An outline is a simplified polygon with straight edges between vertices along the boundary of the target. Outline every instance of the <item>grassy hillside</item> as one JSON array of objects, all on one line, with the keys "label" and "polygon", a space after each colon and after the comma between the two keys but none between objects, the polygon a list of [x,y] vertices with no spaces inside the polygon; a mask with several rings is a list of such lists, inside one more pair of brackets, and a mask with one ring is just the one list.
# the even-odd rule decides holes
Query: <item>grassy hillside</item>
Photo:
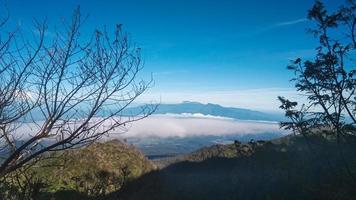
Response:
[{"label": "grassy hillside", "polygon": [[[38,163],[25,173],[26,176],[20,176],[24,185],[25,178],[31,178],[30,183],[38,187],[36,199],[48,199],[52,198],[59,199],[78,199],[102,196],[110,192],[118,190],[129,181],[155,169],[154,164],[149,161],[139,150],[132,146],[127,145],[117,140],[114,140],[102,143],[95,143],[85,148],[67,151],[62,154],[51,154],[59,157],[53,160],[45,160]],[[22,199],[20,194],[19,197],[13,197]]]},{"label": "grassy hillside", "polygon": [[[177,199],[235,199],[310,199],[353,199],[356,195],[355,184],[348,174],[342,156],[346,158],[346,163],[353,173],[356,174],[356,142],[354,138],[350,138],[348,143],[341,144],[342,157],[338,148],[340,148],[333,139],[327,139],[317,136],[312,136],[307,140],[302,137],[288,137],[284,138],[264,143],[237,144],[222,146],[214,146],[210,148],[205,148],[186,157],[160,170],[145,175],[127,185],[120,191],[110,195],[110,199],[125,199],[129,200],[148,199]],[[312,149],[308,148],[312,143]]]},{"label": "grassy hillside", "polygon": [[235,141],[234,144],[218,144],[210,146],[204,147],[198,150],[188,154],[179,156],[160,159],[154,160],[155,165],[159,167],[159,168],[163,168],[170,165],[174,163],[185,161],[196,162],[200,162],[206,160],[210,158],[235,158],[245,156],[249,156],[255,152],[256,150],[261,148],[261,147],[274,144],[276,148],[281,148],[282,152],[286,145],[290,145],[296,136],[285,136],[279,138],[267,141],[261,140],[250,140],[249,142],[245,142]]}]

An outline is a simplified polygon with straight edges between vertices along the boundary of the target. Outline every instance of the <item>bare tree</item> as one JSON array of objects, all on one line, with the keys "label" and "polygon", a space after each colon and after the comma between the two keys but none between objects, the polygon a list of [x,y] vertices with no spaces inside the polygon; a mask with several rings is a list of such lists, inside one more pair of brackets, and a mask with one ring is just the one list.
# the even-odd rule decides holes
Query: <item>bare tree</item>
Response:
[{"label": "bare tree", "polygon": [[37,41],[27,42],[18,30],[7,34],[4,30],[8,17],[1,23],[0,59],[0,177],[5,175],[25,165],[33,163],[47,152],[59,151],[71,148],[78,148],[96,141],[106,134],[126,131],[125,125],[148,116],[155,110],[155,106],[145,105],[140,113],[126,113],[125,109],[150,86],[151,81],[147,82],[138,79],[137,75],[142,69],[140,49],[130,44],[127,34],[123,33],[121,25],[117,25],[112,38],[105,29],[97,30],[89,37],[81,35],[80,32],[83,21],[79,8],[74,13],[70,22],[63,22],[62,29],[55,32],[48,32],[46,23],[36,23],[36,33],[38,37]]},{"label": "bare tree", "polygon": [[[282,104],[281,108],[285,110],[289,121],[280,124],[287,129],[291,129],[296,133],[306,136],[318,132],[322,132],[337,139],[336,140],[337,144],[344,144],[354,139],[356,135],[356,75],[355,64],[356,42],[355,38],[356,24],[356,4],[353,0],[349,0],[346,5],[332,13],[328,12],[321,1],[316,1],[314,5],[308,12],[308,18],[316,23],[316,27],[308,31],[319,39],[319,45],[316,49],[316,55],[314,60],[307,60],[303,62],[301,58],[298,58],[287,68],[295,73],[295,86],[298,91],[308,99],[298,109],[298,102],[291,101],[279,96],[279,98]],[[349,174],[353,179],[356,185],[356,177],[349,167],[343,155],[342,151],[343,145],[340,145],[340,156],[343,160]]]}]

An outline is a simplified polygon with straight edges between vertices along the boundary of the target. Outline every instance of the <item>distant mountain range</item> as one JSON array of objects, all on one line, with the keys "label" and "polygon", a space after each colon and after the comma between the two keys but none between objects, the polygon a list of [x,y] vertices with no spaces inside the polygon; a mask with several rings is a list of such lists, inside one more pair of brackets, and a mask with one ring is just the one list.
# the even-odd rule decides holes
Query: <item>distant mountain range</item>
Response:
[{"label": "distant mountain range", "polygon": [[[236,119],[245,120],[253,120],[274,121],[279,121],[284,120],[284,116],[281,114],[275,114],[256,111],[248,109],[240,108],[226,107],[220,106],[222,105],[207,103],[209,104],[204,104],[197,102],[186,101],[181,103],[175,104],[160,104],[154,114],[169,114],[167,113],[175,114],[192,113],[192,114],[196,113],[200,113],[205,115],[209,115],[225,117]],[[139,107],[131,107],[126,112],[134,113],[138,113],[141,108]]]},{"label": "distant mountain range", "polygon": [[[189,113],[194,114],[199,113],[204,115],[208,115],[224,117],[243,120],[249,120],[272,121],[281,121],[285,120],[284,114],[269,113],[263,112],[242,108],[226,107],[216,104],[209,103],[205,104],[197,102],[183,101],[185,102],[174,104],[159,104],[157,109],[153,114],[178,114]],[[133,115],[137,114],[142,113],[142,107],[140,106],[126,108],[121,114],[128,115]],[[42,113],[38,109],[32,110],[32,116],[31,120],[27,119],[30,123],[32,119],[39,121],[44,119]],[[97,113],[101,116],[105,116],[110,112],[104,111]]]}]

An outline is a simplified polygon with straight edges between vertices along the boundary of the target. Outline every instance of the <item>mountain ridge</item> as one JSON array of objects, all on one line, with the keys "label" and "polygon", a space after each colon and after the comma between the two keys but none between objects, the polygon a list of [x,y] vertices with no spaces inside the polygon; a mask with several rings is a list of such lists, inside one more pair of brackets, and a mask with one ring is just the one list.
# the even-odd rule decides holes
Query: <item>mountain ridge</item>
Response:
[{"label": "mountain ridge", "polygon": [[[186,101],[181,102],[183,103],[161,104],[153,104],[158,107],[154,114],[178,114],[189,113],[194,114],[199,113],[205,115],[210,115],[230,118],[244,120],[253,120],[274,121],[280,121],[284,119],[284,116],[281,114],[275,114],[264,112],[243,108],[227,107],[217,104],[209,103],[205,104],[198,102]],[[138,106],[139,107],[134,107],[128,108],[125,112],[125,114],[134,113],[138,113],[142,111],[142,107]]]}]

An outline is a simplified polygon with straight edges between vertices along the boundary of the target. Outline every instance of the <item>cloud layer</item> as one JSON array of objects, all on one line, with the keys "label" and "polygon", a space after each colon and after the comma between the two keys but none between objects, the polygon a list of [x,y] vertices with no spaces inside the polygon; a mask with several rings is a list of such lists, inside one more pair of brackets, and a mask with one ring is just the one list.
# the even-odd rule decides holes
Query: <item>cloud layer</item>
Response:
[{"label": "cloud layer", "polygon": [[[186,113],[184,114],[169,114],[153,115],[146,118],[116,129],[112,131],[109,135],[104,138],[104,140],[116,138],[141,138],[156,137],[160,138],[179,137],[202,136],[213,136],[238,135],[268,133],[278,133],[287,134],[287,132],[279,128],[279,124],[276,122],[239,120],[219,116],[205,115],[199,113],[193,114]],[[39,121],[37,126],[33,123],[25,123],[16,130],[16,135],[17,139],[27,139],[36,134],[43,122]],[[108,121],[103,124],[102,129],[106,129],[112,123]],[[128,119],[122,118],[120,120],[126,120]]]},{"label": "cloud layer", "polygon": [[153,115],[146,119],[133,123],[125,134],[120,135],[120,137],[161,137],[165,138],[170,137],[205,136],[216,136],[234,134],[247,134],[272,133],[286,133],[285,131],[280,129],[278,123],[274,122],[250,121],[235,120],[228,118],[212,116],[208,116],[200,114],[183,114],[179,115],[175,114],[168,114],[164,115]]}]

